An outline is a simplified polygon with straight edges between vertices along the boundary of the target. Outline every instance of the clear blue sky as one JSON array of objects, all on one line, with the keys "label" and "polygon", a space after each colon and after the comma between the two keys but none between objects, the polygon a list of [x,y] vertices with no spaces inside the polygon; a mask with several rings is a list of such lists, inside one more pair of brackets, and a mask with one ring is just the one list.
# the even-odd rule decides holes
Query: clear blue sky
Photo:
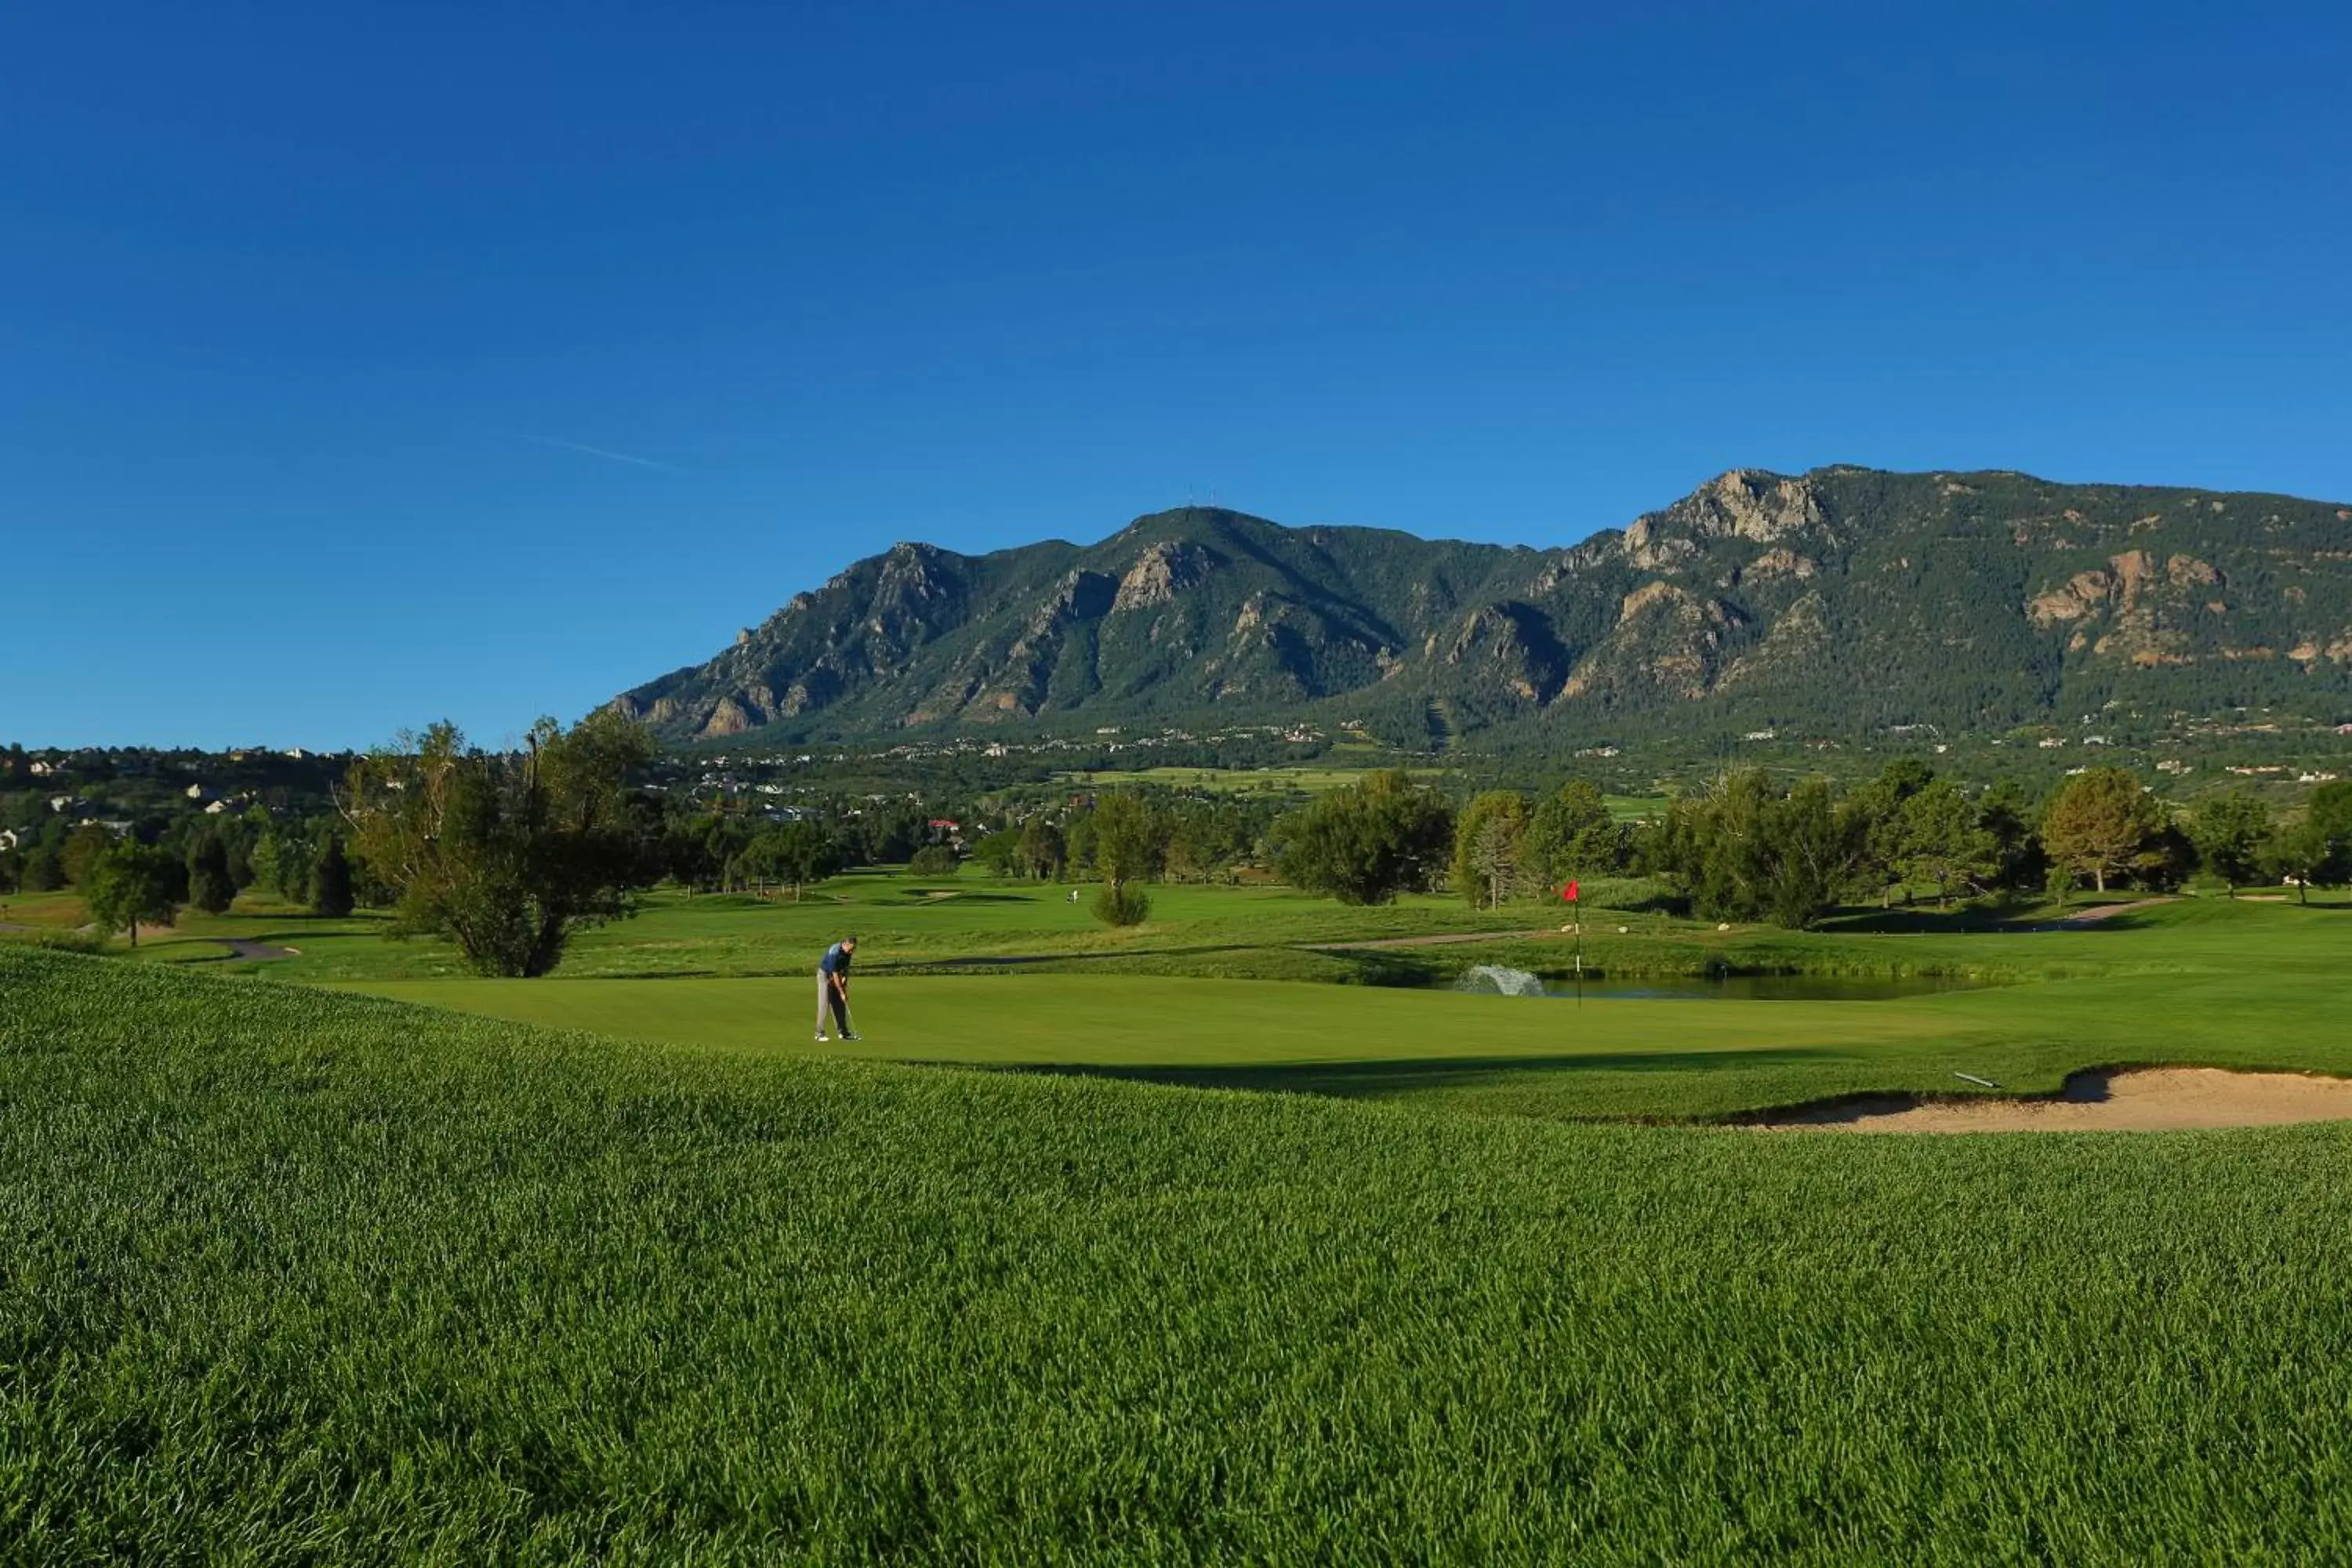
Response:
[{"label": "clear blue sky", "polygon": [[1192,495],[1276,518],[1549,544],[1622,523],[1729,466],[2016,467],[2048,475],[2352,496],[2352,30],[2343,5],[1025,4],[111,5],[24,0],[0,24],[0,741],[363,745],[445,714],[489,742],[714,651],[795,592],[901,537],[975,552],[1052,534],[1087,540]]}]

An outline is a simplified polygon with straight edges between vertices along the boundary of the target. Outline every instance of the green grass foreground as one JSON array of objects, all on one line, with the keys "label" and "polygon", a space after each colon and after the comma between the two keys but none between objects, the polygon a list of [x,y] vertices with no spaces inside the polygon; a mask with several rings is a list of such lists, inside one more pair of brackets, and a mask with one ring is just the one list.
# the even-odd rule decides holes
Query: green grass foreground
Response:
[{"label": "green grass foreground", "polygon": [[15,1560],[302,1562],[2311,1562],[2352,1552],[2350,1129],[2129,1136],[1850,1139],[1583,1126],[1307,1098],[627,1044],[163,966],[0,949],[0,1533]]}]

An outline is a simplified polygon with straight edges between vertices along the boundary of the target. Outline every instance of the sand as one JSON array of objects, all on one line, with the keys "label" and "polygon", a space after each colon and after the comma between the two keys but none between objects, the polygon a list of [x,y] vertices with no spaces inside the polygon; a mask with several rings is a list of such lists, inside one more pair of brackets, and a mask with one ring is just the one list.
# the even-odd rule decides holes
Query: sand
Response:
[{"label": "sand", "polygon": [[1758,1125],[1767,1131],[1828,1131],[1854,1132],[2149,1131],[2266,1126],[2352,1119],[2352,1079],[2295,1073],[2244,1072],[2199,1067],[2087,1071],[2072,1076],[2057,1097],[2042,1099],[2002,1098],[1922,1100],[1911,1096],[1881,1096],[1791,1111]]}]

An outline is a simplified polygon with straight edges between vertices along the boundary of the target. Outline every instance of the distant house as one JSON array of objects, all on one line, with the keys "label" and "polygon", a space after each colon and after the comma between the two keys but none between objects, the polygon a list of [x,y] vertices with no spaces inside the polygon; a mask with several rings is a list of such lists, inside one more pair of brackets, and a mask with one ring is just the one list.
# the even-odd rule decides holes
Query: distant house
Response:
[{"label": "distant house", "polygon": [[203,784],[190,784],[184,791],[185,797],[191,800],[199,801],[205,800],[210,793]]},{"label": "distant house", "polygon": [[33,843],[34,836],[30,829],[0,829],[0,852],[17,850]]},{"label": "distant house", "polygon": [[61,764],[54,764],[45,760],[36,760],[30,765],[28,771],[30,775],[36,777],[61,776],[64,771]]},{"label": "distant house", "polygon": [[68,795],[50,797],[47,805],[52,813],[61,814],[81,804],[77,798]]},{"label": "distant house", "polygon": [[215,799],[205,806],[205,814],[210,816],[219,816],[234,810],[232,804],[226,800]]}]

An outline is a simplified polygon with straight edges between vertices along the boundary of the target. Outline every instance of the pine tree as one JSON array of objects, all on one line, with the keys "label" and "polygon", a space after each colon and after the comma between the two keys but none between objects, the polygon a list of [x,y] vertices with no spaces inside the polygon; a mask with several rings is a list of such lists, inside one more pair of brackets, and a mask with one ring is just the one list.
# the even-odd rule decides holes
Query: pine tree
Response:
[{"label": "pine tree", "polygon": [[2269,811],[2263,799],[2248,792],[2241,791],[2207,800],[2197,806],[2191,827],[2191,838],[2207,870],[2223,880],[2232,899],[2238,886],[2252,882],[2259,876],[2263,856],[2272,831]]},{"label": "pine tree", "polygon": [[2151,868],[2165,859],[2158,841],[2167,826],[2163,808],[2129,772],[2116,768],[2097,768],[2072,777],[2052,803],[2042,823],[2042,842],[2053,861],[2074,875],[2090,877],[2098,891],[2105,892],[2109,879]]},{"label": "pine tree", "polygon": [[1490,791],[1475,797],[1456,823],[1454,864],[1454,885],[1475,907],[1498,908],[1516,882],[1527,826],[1526,802],[1514,791]]},{"label": "pine tree", "polygon": [[187,862],[189,902],[199,910],[212,915],[226,912],[233,903],[236,890],[226,847],[216,834],[207,834],[194,848]]},{"label": "pine tree", "polygon": [[339,918],[350,915],[355,906],[351,867],[341,837],[331,837],[316,866],[312,891],[312,908],[319,915]]}]

